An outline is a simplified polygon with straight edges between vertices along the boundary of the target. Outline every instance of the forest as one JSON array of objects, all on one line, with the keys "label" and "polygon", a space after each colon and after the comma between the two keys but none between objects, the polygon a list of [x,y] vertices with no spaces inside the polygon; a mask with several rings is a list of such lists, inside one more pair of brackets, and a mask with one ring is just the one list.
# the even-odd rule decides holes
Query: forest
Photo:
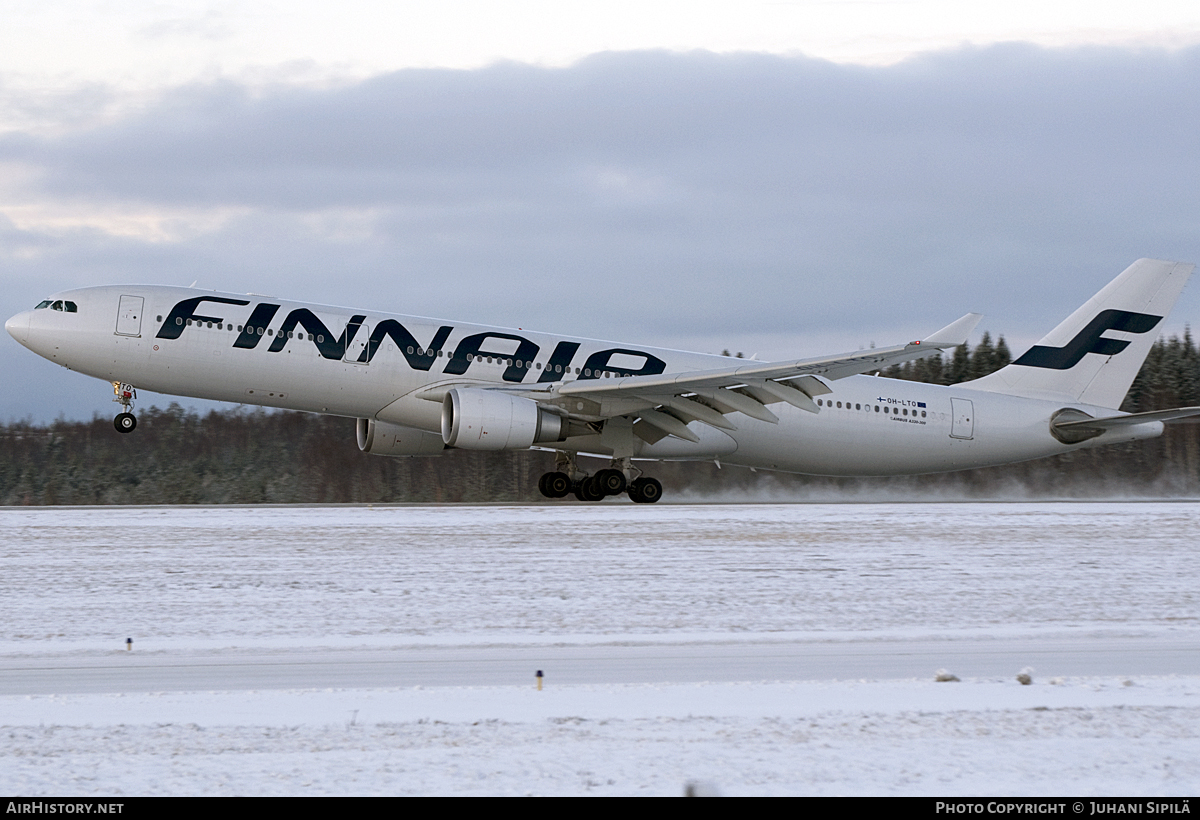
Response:
[{"label": "forest", "polygon": [[[354,419],[238,407],[201,416],[174,404],[141,410],[136,434],[118,435],[108,417],[97,415],[91,421],[15,422],[0,427],[0,505],[349,503],[548,502],[537,491],[537,477],[553,467],[553,453],[531,451],[487,453],[453,450],[439,457],[391,458],[368,455],[357,450]],[[1007,466],[927,476],[866,479],[847,479],[779,474],[703,462],[655,464],[651,473],[663,483],[668,500],[909,500],[1011,498],[1200,497],[1200,423],[1169,423],[1163,437]],[[1200,405],[1200,358],[1190,333],[1157,341],[1120,409],[1132,412]],[[1012,361],[1006,342],[986,334],[973,349],[964,344],[947,357],[936,356],[883,371],[888,377],[950,385],[985,375]]]}]

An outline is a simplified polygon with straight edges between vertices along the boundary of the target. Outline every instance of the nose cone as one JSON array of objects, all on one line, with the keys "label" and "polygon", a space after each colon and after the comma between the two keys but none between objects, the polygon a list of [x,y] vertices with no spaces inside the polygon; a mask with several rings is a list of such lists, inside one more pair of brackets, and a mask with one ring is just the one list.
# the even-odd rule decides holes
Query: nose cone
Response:
[{"label": "nose cone", "polygon": [[31,315],[30,311],[17,314],[5,322],[5,330],[15,339],[23,345],[27,346],[29,328]]}]

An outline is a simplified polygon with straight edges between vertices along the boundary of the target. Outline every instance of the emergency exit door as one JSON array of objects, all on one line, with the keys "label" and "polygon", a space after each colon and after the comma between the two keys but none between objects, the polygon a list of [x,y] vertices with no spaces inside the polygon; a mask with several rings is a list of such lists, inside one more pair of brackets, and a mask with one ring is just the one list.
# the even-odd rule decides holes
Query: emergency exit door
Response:
[{"label": "emergency exit door", "polygon": [[356,364],[368,364],[373,351],[369,350],[369,343],[371,328],[369,324],[351,321],[347,326],[345,331],[347,339],[344,352],[343,361]]},{"label": "emergency exit door", "polygon": [[136,336],[140,335],[144,298],[135,296],[121,295],[120,299],[115,333],[119,335]]},{"label": "emergency exit door", "polygon": [[973,404],[971,400],[952,398],[952,426],[951,437],[962,439],[973,439],[973,425],[974,421]]}]

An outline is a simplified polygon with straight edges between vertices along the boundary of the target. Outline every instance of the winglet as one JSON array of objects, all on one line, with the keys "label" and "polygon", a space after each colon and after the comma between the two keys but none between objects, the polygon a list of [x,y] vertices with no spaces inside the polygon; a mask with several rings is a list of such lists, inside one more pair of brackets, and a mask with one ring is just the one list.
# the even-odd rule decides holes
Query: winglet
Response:
[{"label": "winglet", "polygon": [[956,321],[937,331],[926,339],[922,340],[920,344],[941,349],[956,347],[966,342],[970,334],[982,319],[984,314],[974,313],[968,313]]}]

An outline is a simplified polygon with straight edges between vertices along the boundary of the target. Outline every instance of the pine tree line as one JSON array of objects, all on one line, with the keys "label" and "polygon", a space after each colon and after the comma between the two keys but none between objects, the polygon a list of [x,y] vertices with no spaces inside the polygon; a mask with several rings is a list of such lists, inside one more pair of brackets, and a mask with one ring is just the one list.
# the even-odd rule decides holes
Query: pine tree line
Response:
[{"label": "pine tree line", "polygon": [[892,366],[883,371],[881,375],[891,378],[945,385],[957,384],[985,376],[1011,363],[1012,357],[1003,335],[993,344],[990,333],[985,331],[980,341],[973,350],[965,343],[956,347],[947,364],[939,353],[927,358]]},{"label": "pine tree line", "polygon": [[[357,449],[353,419],[237,408],[201,416],[173,404],[165,410],[153,407],[140,413],[137,433],[126,436],[114,432],[110,419],[98,416],[87,422],[15,423],[0,427],[0,505],[107,504],[346,503],[540,501],[536,478],[553,467],[552,453],[451,451],[434,458],[387,458],[363,454]],[[650,470],[668,489],[668,498],[739,490],[751,494],[769,490],[777,497],[804,497],[827,492],[876,493],[909,492],[921,497],[950,492],[978,497],[1015,488],[1031,497],[1083,495],[1090,492],[1200,495],[1200,424],[1171,424],[1162,438],[1077,452],[1023,464],[941,475],[879,479],[839,479],[760,473],[708,463],[655,463]],[[1189,332],[1156,342],[1121,408],[1132,412],[1200,405],[1200,355]],[[945,361],[940,355],[884,370],[887,377],[950,385],[986,375],[1012,361],[1003,336],[994,343],[987,333],[975,347],[960,346]]]}]

